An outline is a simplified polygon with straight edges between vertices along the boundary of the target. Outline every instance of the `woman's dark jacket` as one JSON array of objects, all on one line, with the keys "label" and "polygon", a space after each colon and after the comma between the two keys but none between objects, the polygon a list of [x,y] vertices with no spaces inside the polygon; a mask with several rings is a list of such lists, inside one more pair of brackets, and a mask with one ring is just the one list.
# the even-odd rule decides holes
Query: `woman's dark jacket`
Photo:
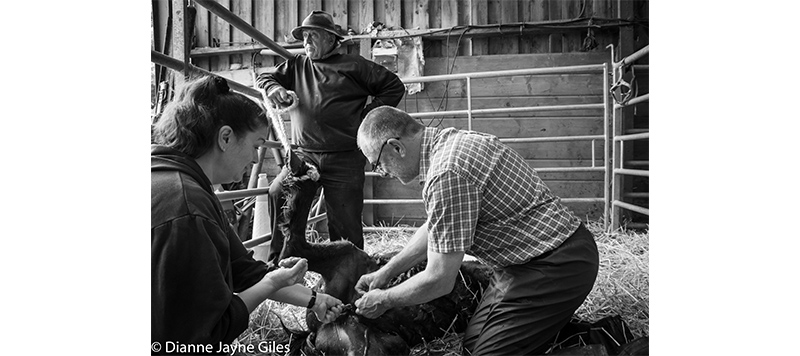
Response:
[{"label": "woman's dark jacket", "polygon": [[265,263],[253,259],[252,252],[247,251],[226,219],[220,204],[213,192],[211,183],[194,159],[180,152],[162,146],[152,145],[151,153],[151,342],[160,342],[162,346],[168,341],[190,344],[213,344],[215,349],[220,341],[228,345],[248,327],[249,313],[243,301],[235,294],[252,286],[265,276],[267,269]]}]

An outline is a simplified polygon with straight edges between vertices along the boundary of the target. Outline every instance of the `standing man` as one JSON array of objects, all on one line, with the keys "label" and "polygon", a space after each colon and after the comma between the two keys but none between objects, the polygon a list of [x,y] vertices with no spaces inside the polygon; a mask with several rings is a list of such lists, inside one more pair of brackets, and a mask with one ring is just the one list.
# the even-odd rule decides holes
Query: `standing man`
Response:
[{"label": "standing man", "polygon": [[[307,180],[297,183],[300,190],[292,199],[303,204],[310,204],[320,185],[324,188],[329,234],[332,241],[346,239],[363,249],[362,213],[365,157],[358,149],[356,142],[357,129],[362,120],[371,109],[384,105],[396,106],[404,96],[405,87],[397,76],[382,66],[357,55],[339,54],[337,50],[343,37],[338,32],[330,14],[322,11],[313,11],[302,23],[291,31],[293,37],[303,42],[306,55],[298,55],[277,66],[274,72],[261,74],[257,79],[257,86],[266,90],[269,105],[291,105],[291,97],[286,91],[294,91],[299,99],[298,108],[292,112],[293,141],[300,148],[295,152],[302,160],[313,163],[318,169],[321,178],[317,181]],[[283,244],[283,237],[278,227],[276,211],[285,204],[279,192],[271,196],[272,216],[272,240],[269,260],[276,263]],[[302,217],[301,221],[304,225],[307,217]]]},{"label": "standing man", "polygon": [[[483,263],[496,268],[493,277],[465,333],[463,346],[471,355],[521,355],[544,353],[549,340],[567,323],[592,289],[598,270],[598,251],[593,237],[576,216],[566,209],[519,154],[492,135],[453,129],[425,128],[406,113],[386,105],[370,112],[358,130],[358,145],[373,164],[373,169],[395,177],[406,185],[418,177],[428,219],[416,232],[404,249],[378,271],[362,276],[355,289],[364,295],[355,302],[357,313],[374,319],[390,308],[425,303],[452,291],[465,253],[469,253]],[[396,286],[382,290],[394,277],[428,258],[425,270]]]}]

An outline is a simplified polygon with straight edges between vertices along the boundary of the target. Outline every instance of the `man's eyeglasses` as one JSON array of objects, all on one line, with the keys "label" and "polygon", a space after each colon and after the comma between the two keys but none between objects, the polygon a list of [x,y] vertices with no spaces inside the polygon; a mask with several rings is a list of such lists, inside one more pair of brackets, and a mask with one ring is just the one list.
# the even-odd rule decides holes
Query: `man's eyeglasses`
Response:
[{"label": "man's eyeglasses", "polygon": [[[383,150],[386,145],[391,138],[387,138],[383,143],[380,148],[378,157],[372,165],[372,172],[379,173],[385,172],[381,167],[380,159]],[[402,139],[399,137],[393,137],[394,139],[398,140]]]}]

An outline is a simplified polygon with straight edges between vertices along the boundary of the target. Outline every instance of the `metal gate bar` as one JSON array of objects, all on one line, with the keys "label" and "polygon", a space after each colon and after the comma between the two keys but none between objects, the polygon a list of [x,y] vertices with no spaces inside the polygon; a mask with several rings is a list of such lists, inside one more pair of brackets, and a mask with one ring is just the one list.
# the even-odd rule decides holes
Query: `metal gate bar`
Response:
[{"label": "metal gate bar", "polygon": [[[649,101],[649,93],[628,99],[625,103],[614,103],[612,113],[612,150],[611,159],[612,163],[611,176],[611,225],[607,230],[617,230],[620,226],[620,208],[629,210],[649,216],[649,209],[622,201],[622,197],[644,197],[642,195],[623,193],[622,176],[634,176],[649,177],[649,170],[623,168],[624,158],[624,142],[628,141],[649,139],[649,132],[645,132],[630,134],[622,134],[621,129],[622,125],[618,120],[617,110]],[[618,78],[617,69],[622,70],[627,66],[632,66],[636,69],[648,70],[650,65],[633,65],[635,61],[642,58],[649,53],[649,45],[613,64],[613,79],[616,84]],[[614,49],[612,45],[611,50],[611,59],[614,60]],[[645,193],[647,198],[650,193]]]},{"label": "metal gate bar", "polygon": [[[592,65],[540,68],[502,71],[465,73],[409,78],[400,78],[405,84],[464,79],[466,83],[467,100],[467,110],[446,111],[410,114],[415,117],[454,115],[466,115],[468,119],[468,128],[472,129],[473,114],[482,114],[592,109],[604,109],[604,135],[541,138],[505,138],[500,141],[511,143],[546,142],[588,140],[592,140],[592,167],[555,167],[537,168],[541,172],[553,172],[604,171],[604,193],[602,198],[561,198],[565,202],[605,202],[604,223],[608,228],[609,214],[614,228],[614,207],[620,207],[650,215],[648,209],[612,199],[615,193],[612,180],[615,174],[629,174],[649,176],[649,171],[613,168],[617,141],[621,145],[627,140],[650,138],[648,134],[620,135],[615,137],[616,123],[616,109],[632,105],[649,100],[649,94],[634,98],[622,105],[613,105],[608,92],[610,87],[608,81],[610,76],[616,80],[616,69],[627,66],[649,53],[649,45],[618,62],[613,61],[613,46],[611,46],[612,58],[611,63]],[[603,72],[603,103],[569,105],[487,109],[472,110],[471,79],[506,76],[590,73]],[[237,28],[273,50],[284,58],[291,58],[292,54],[231,12],[212,0],[194,0],[199,4]],[[217,75],[190,65],[189,68],[178,60],[151,51],[151,61],[179,71],[189,70],[208,75]],[[217,197],[222,201],[267,194],[268,187],[217,193]],[[421,204],[421,199],[365,199],[365,204]],[[604,143],[604,167],[595,167],[594,141],[601,139]],[[229,80],[233,89],[254,97],[261,97],[256,89]],[[270,236],[266,235],[247,242],[249,248],[265,241]],[[324,219],[326,214],[321,214],[309,219],[310,224]],[[391,227],[387,228],[369,227],[363,231],[379,229],[409,229],[406,227]],[[649,65],[633,65],[637,69],[649,69]],[[367,171],[366,176],[374,177],[379,175]]]}]

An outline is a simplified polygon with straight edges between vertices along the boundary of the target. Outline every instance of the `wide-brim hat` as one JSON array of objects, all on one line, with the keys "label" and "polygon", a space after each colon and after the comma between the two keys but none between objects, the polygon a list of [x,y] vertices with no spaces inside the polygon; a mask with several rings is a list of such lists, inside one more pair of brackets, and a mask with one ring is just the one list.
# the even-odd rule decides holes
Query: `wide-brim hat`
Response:
[{"label": "wide-brim hat", "polygon": [[296,39],[303,40],[302,33],[302,29],[318,29],[326,31],[332,34],[341,40],[343,37],[339,32],[336,25],[334,24],[332,16],[326,12],[318,10],[314,10],[303,20],[302,24],[291,31],[292,36]]}]

